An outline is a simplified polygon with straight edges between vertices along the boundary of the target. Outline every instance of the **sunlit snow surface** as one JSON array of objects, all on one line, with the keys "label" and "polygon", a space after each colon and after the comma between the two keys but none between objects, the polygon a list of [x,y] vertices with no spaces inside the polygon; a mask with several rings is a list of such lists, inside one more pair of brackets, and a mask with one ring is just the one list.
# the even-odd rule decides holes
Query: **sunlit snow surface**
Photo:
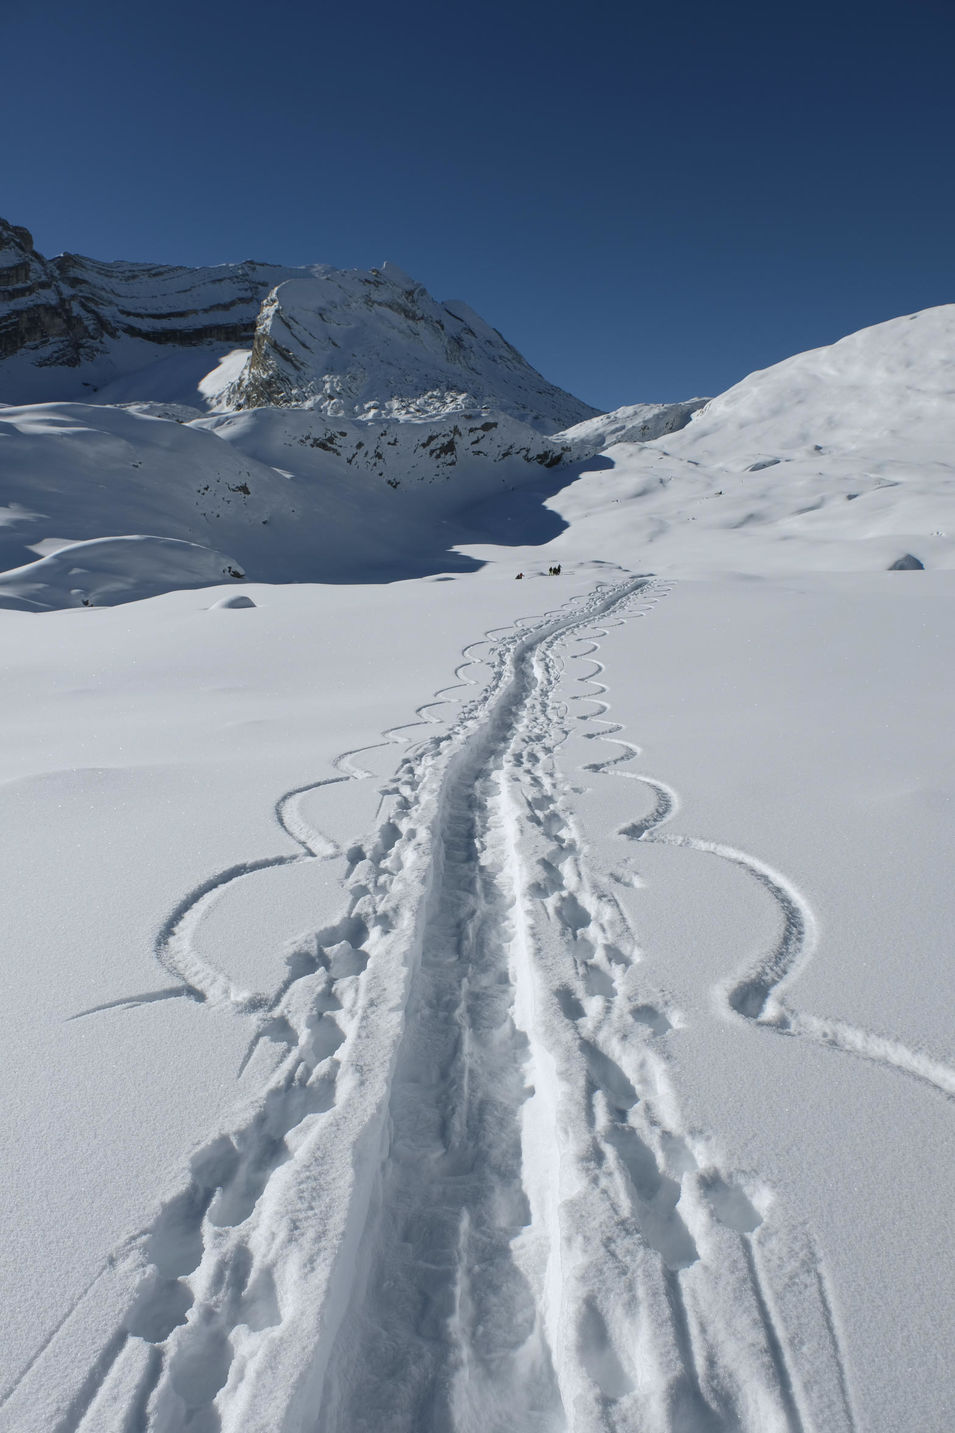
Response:
[{"label": "sunlit snow surface", "polygon": [[[0,611],[5,1062],[0,1430],[278,1433],[797,1430],[948,1430],[955,1416],[950,1204],[955,1076],[952,1028],[953,651],[951,310],[932,310],[754,376],[675,432],[506,491],[473,476],[465,514],[439,489],[440,541],[409,580],[284,586],[236,580],[111,607]],[[72,459],[79,480],[128,460],[130,503],[150,500],[136,460],[172,475],[171,452],[222,465],[222,555],[257,560],[262,542],[237,550],[257,480],[282,492],[274,432],[253,415],[230,436],[125,409],[92,416],[60,406],[15,420]],[[46,592],[64,592],[89,540],[79,495],[58,530],[34,515],[67,486],[54,465],[9,508],[28,532]],[[367,542],[358,503],[335,529],[359,580]],[[395,543],[412,553],[415,518],[404,516]],[[170,544],[194,541],[185,504]],[[885,570],[909,551],[927,571]],[[128,431],[158,434],[138,455]]]}]

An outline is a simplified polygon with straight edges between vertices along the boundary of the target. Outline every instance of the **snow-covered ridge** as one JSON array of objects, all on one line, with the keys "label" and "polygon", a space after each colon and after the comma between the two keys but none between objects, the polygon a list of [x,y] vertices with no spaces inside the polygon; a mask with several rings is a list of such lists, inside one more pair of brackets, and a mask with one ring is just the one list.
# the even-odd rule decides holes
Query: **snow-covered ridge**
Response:
[{"label": "snow-covered ridge", "polygon": [[432,487],[447,480],[455,469],[473,470],[491,463],[500,465],[504,481],[508,462],[554,468],[570,455],[570,446],[559,439],[544,436],[529,425],[494,410],[455,410],[445,416],[426,419],[331,419],[311,407],[290,412],[264,406],[243,414],[228,413],[195,420],[192,426],[213,432],[235,445],[238,450],[281,469],[314,470],[316,457],[319,471],[329,469],[329,459],[339,460],[342,467],[371,474],[394,488]]},{"label": "snow-covered ridge", "polygon": [[754,372],[710,402],[695,417],[680,441],[683,448],[722,454],[744,465],[833,445],[905,448],[935,443],[944,432],[951,436],[955,420],[955,304],[942,305],[865,328],[828,346],[798,354],[767,369]]},{"label": "snow-covered ridge", "polygon": [[377,419],[392,416],[430,417],[474,407],[494,408],[548,432],[593,415],[593,409],[543,380],[508,342],[463,303],[437,304],[424,287],[387,262],[381,269],[341,271],[322,266],[273,290],[262,305],[251,353],[239,378],[221,396],[227,408],[309,403],[330,416]]}]

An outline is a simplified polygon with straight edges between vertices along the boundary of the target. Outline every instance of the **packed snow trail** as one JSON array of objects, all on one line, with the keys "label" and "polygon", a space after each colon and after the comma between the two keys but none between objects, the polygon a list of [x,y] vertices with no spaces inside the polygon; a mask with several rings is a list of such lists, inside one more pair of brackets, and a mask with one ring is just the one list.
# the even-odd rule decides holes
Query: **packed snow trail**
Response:
[{"label": "packed snow trail", "polygon": [[[384,793],[377,833],[348,849],[342,914],[301,945],[278,992],[266,999],[217,984],[195,945],[205,899],[272,865],[329,858],[333,848],[308,826],[295,790],[278,801],[275,815],[302,852],[223,872],[177,905],[156,950],[197,1000],[223,1003],[263,1034],[280,1030],[285,1057],[233,1126],[192,1155],[189,1179],[89,1290],[104,1337],[81,1385],[66,1396],[49,1371],[72,1337],[69,1315],[15,1387],[0,1415],[2,1429],[90,1433],[143,1429],[151,1433],[467,1433],[473,1430],[726,1433],[836,1433],[854,1427],[827,1279],[807,1231],[787,1222],[766,1186],[723,1168],[709,1142],[683,1125],[664,1050],[673,1012],[641,982],[636,938],[611,890],[589,866],[555,756],[572,722],[561,688],[569,640],[635,614],[660,594],[643,578],[598,591],[589,601],[497,637],[482,660],[491,677],[445,730],[409,749]],[[342,756],[341,776],[362,774]]]}]

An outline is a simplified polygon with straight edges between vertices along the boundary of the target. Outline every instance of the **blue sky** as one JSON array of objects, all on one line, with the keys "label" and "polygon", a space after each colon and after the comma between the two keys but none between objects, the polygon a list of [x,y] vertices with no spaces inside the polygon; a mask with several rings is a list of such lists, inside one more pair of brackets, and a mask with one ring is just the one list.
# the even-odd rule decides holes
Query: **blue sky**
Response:
[{"label": "blue sky", "polygon": [[487,0],[481,6],[247,3],[212,8],[173,0],[161,7],[51,0],[5,17],[1,106],[4,138],[0,215],[31,228],[40,251],[196,263],[246,258],[364,268],[391,258],[443,298],[464,297],[548,376],[599,407],[717,392],[756,368],[897,314],[955,299],[955,8],[949,0],[781,5],[771,3],[553,3]]}]

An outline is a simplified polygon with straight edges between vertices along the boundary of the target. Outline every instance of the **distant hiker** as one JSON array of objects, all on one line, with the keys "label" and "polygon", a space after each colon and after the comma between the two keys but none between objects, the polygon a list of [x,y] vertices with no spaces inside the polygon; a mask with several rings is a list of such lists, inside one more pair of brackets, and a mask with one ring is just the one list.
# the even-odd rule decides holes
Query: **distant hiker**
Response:
[{"label": "distant hiker", "polygon": [[560,564],[549,566],[549,575],[554,576],[561,575],[561,568]]},{"label": "distant hiker", "polygon": [[523,572],[519,572],[516,576],[516,580],[522,580],[524,575]]}]

